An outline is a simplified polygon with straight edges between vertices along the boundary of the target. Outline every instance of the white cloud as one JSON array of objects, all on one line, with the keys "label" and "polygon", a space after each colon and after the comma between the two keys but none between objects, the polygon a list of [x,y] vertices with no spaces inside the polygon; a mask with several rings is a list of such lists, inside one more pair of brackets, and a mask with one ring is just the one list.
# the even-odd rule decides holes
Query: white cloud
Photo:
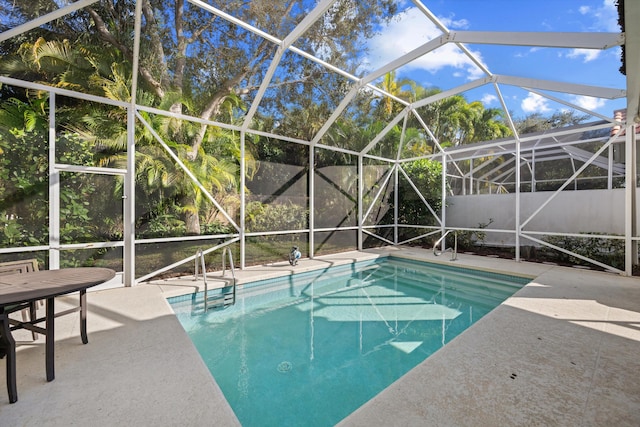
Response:
[{"label": "white cloud", "polygon": [[615,0],[602,0],[602,7],[596,7],[582,6],[578,9],[581,14],[592,17],[593,19],[593,29],[600,31],[615,32],[620,32],[620,28],[617,22],[618,14],[615,4]]},{"label": "white cloud", "polygon": [[579,12],[584,15],[587,14],[591,11],[591,7],[589,6],[580,6],[579,8]]},{"label": "white cloud", "polygon": [[582,108],[593,111],[604,106],[607,103],[604,99],[587,96],[574,96],[571,102],[576,105]]},{"label": "white cloud", "polygon": [[469,25],[469,23],[466,19],[454,20],[451,18],[443,18],[439,20],[446,26],[451,29],[468,29]]},{"label": "white cloud", "polygon": [[533,93],[529,93],[529,94],[521,103],[521,109],[526,113],[546,113],[552,111],[548,104],[549,100],[541,96]]},{"label": "white cloud", "polygon": [[492,104],[498,100],[497,96],[489,93],[486,94],[485,93],[481,99],[481,101],[484,105],[488,105]]},{"label": "white cloud", "polygon": [[[380,34],[371,39],[368,44],[369,51],[368,64],[369,70],[374,70],[409,52],[431,40],[440,37],[443,33],[416,8],[412,7],[400,13],[383,29]],[[453,43],[448,43],[402,67],[402,71],[424,70],[435,73],[446,67],[451,67],[459,71],[463,71],[468,79],[474,79],[483,75],[482,71],[461,51]],[[465,28],[469,23],[465,20],[455,20],[451,18],[440,18],[441,22],[449,28]],[[473,52],[476,56],[482,63],[481,53]]]},{"label": "white cloud", "polygon": [[577,59],[582,58],[584,63],[592,61],[598,58],[601,52],[600,50],[590,49],[573,49],[566,55],[568,58]]}]

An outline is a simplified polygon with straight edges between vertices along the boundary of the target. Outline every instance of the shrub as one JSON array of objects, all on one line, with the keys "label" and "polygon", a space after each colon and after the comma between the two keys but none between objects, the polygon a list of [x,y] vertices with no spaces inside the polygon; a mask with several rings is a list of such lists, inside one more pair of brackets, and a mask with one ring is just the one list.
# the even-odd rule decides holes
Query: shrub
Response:
[{"label": "shrub", "polygon": [[[615,268],[624,269],[625,255],[624,239],[605,239],[597,237],[548,236],[543,239],[544,241],[575,253],[598,261],[611,266]],[[549,257],[561,262],[583,265],[590,265],[591,263],[579,259],[570,255],[548,248],[540,249]],[[596,235],[601,233],[591,233]]]}]

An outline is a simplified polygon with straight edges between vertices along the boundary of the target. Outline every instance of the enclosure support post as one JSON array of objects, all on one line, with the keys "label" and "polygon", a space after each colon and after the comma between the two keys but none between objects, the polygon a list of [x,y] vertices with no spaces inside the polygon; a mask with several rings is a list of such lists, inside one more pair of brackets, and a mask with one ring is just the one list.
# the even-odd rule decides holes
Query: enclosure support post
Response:
[{"label": "enclosure support post", "polygon": [[610,190],[613,188],[613,178],[614,156],[614,144],[611,144],[608,149],[608,156],[607,179],[607,189]]},{"label": "enclosure support post", "polygon": [[364,186],[363,179],[364,175],[363,166],[363,158],[362,154],[358,154],[358,179],[357,220],[358,225],[357,246],[358,250],[361,251],[363,250],[363,209],[363,198]]},{"label": "enclosure support post", "polygon": [[531,167],[531,192],[535,192],[536,190],[536,166],[535,149],[532,150]]},{"label": "enclosure support post", "polygon": [[309,234],[309,258],[313,259],[315,254],[314,247],[315,244],[314,231],[315,214],[314,216],[315,200],[314,182],[315,176],[315,149],[313,143],[309,147],[309,164],[308,187],[309,200],[308,204],[309,208],[308,222]]},{"label": "enclosure support post", "polygon": [[123,281],[125,286],[132,286],[135,282],[135,120],[134,107],[130,106],[127,112],[127,171],[124,178],[123,201],[124,222],[123,226],[124,242],[124,246]]},{"label": "enclosure support post", "polygon": [[625,172],[626,176],[625,197],[625,275],[631,276],[633,272],[633,265],[638,261],[638,253],[637,242],[633,239],[637,234],[636,214],[637,170],[637,158],[635,125],[633,122],[626,128],[625,149]]},{"label": "enclosure support post", "polygon": [[240,133],[240,198],[239,227],[240,261],[240,269],[244,270],[246,265],[245,262],[246,249],[245,242],[245,234],[246,194],[245,189],[246,177],[245,170],[246,166],[245,157],[245,144],[246,134],[243,128]]},{"label": "enclosure support post", "polygon": [[515,157],[516,155],[515,170],[516,174],[515,203],[515,261],[520,262],[520,248],[521,226],[520,212],[521,204],[520,196],[521,176],[521,146],[519,138],[516,138],[515,144],[516,146],[516,150]]},{"label": "enclosure support post", "polygon": [[55,92],[49,92],[49,133],[48,137],[49,143],[49,270],[60,269],[60,173],[56,166],[56,132],[55,128],[56,96]]},{"label": "enclosure support post", "polygon": [[[444,236],[446,229],[446,201],[447,197],[446,192],[447,166],[447,162],[446,157],[444,152],[442,152],[442,171],[441,194],[441,236]],[[441,248],[442,248],[443,253],[446,249],[446,241],[443,239]]]},{"label": "enclosure support post", "polygon": [[399,205],[398,207],[399,199],[398,191],[399,187],[399,175],[398,173],[399,165],[397,161],[394,164],[394,245],[397,245],[399,240],[398,237],[398,225]]},{"label": "enclosure support post", "polygon": [[127,164],[126,173],[124,178],[123,199],[123,232],[124,236],[123,261],[123,285],[129,287],[135,285],[135,175],[136,171],[135,166],[135,158],[136,154],[135,143],[136,99],[138,75],[142,6],[142,2],[136,2],[135,15],[132,74],[131,97],[130,104],[127,110]]},{"label": "enclosure support post", "polygon": [[[474,176],[473,178],[474,172],[474,163],[472,158],[468,161],[470,162],[469,179],[469,194],[472,195],[474,194],[473,188],[474,182]],[[463,179],[463,189],[464,187],[464,177]]]}]

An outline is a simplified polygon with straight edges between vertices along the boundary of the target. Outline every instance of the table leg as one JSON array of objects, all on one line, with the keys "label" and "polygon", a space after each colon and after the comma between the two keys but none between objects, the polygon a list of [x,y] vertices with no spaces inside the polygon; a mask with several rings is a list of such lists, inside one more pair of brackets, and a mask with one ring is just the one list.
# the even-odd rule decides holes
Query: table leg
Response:
[{"label": "table leg", "polygon": [[[37,319],[37,312],[36,301],[34,301],[29,304],[30,318],[31,321]],[[32,331],[32,337],[34,341],[37,339],[37,333],[34,331]]]},{"label": "table leg", "polygon": [[55,379],[54,358],[55,335],[54,324],[55,315],[54,304],[54,297],[46,298],[46,340],[45,344],[46,360],[46,375],[47,381],[51,381]]},{"label": "table leg", "polygon": [[14,403],[18,400],[16,378],[16,365],[15,342],[10,331],[9,324],[8,313],[4,313],[4,308],[0,308],[0,316],[1,328],[0,339],[2,350],[5,354],[7,358],[6,363],[6,380],[9,399],[10,403]]},{"label": "table leg", "polygon": [[87,344],[88,342],[86,322],[87,315],[86,300],[86,289],[82,289],[80,292],[80,325],[81,337],[83,344]]}]

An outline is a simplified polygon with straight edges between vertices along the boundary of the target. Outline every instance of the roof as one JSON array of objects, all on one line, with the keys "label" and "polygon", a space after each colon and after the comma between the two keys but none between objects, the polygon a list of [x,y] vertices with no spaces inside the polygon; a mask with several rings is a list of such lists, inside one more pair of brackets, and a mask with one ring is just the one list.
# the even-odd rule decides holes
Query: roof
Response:
[{"label": "roof", "polygon": [[[310,144],[329,149],[343,149],[352,153],[376,157],[375,146],[406,117],[420,114],[420,108],[454,95],[469,93],[481,87],[491,91],[507,113],[507,122],[512,122],[504,90],[514,87],[612,123],[615,119],[602,115],[573,103],[565,95],[606,99],[626,99],[630,117],[640,123],[638,107],[640,97],[640,25],[626,25],[625,33],[596,31],[573,32],[505,31],[510,22],[496,21],[492,29],[477,31],[459,30],[448,21],[438,18],[443,15],[434,10],[443,6],[438,2],[414,0],[410,6],[418,10],[425,25],[435,26],[440,34],[409,51],[397,52],[393,59],[371,70],[357,75],[332,65],[322,54],[321,50],[313,52],[309,46],[301,45],[302,36],[314,26],[322,25],[323,20],[331,12],[336,0],[315,1],[302,20],[286,34],[270,34],[255,23],[242,21],[235,10],[228,10],[233,3],[214,5],[198,0],[188,0],[188,5],[205,11],[240,28],[252,37],[262,38],[277,48],[258,88],[254,91],[243,123],[238,126],[228,123],[220,123],[224,126],[245,131],[264,132],[253,128],[265,94],[274,89],[273,79],[283,55],[299,55],[332,75],[337,76],[350,89],[308,141],[293,135],[272,135],[283,140]],[[498,60],[489,61],[484,49],[539,48],[587,50],[607,50],[616,48],[625,44],[626,87],[615,87],[586,84],[579,82],[581,67],[570,74],[551,79],[539,78],[526,73],[510,74],[503,56],[497,55]],[[476,66],[477,76],[463,84],[451,87],[441,87],[442,92],[414,101],[402,99],[376,84],[387,73],[406,69],[433,53],[450,49]],[[404,108],[374,139],[363,147],[335,147],[325,137],[342,113],[353,105],[353,101],[364,88],[388,98]],[[80,0],[0,33],[1,42],[92,5],[98,0]],[[530,135],[521,138],[521,150],[566,141],[566,137],[559,133],[556,137],[540,138]],[[624,3],[624,22],[640,22],[640,2],[633,1]],[[0,82],[19,85],[24,83],[0,76]],[[406,8],[407,2],[397,1],[398,6]],[[458,150],[446,150],[450,156],[454,152],[463,153]],[[425,119],[424,126],[427,130],[430,125]],[[485,145],[482,150],[497,147]],[[579,66],[588,67],[588,61]],[[136,91],[133,87],[130,92],[135,95]],[[202,121],[201,116],[193,119]]]}]

